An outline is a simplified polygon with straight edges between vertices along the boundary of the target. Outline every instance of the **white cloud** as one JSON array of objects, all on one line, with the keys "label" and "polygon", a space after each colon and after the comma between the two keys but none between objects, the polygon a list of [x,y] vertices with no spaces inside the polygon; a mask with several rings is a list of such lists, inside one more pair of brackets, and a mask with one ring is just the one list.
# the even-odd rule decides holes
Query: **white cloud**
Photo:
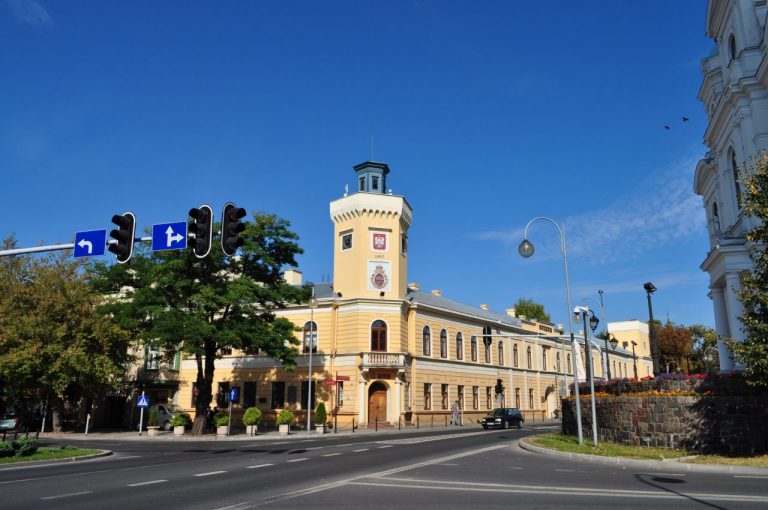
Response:
[{"label": "white cloud", "polygon": [[49,13],[41,4],[34,0],[4,0],[10,11],[17,20],[22,23],[34,27],[39,27],[48,26],[53,24],[53,20]]}]

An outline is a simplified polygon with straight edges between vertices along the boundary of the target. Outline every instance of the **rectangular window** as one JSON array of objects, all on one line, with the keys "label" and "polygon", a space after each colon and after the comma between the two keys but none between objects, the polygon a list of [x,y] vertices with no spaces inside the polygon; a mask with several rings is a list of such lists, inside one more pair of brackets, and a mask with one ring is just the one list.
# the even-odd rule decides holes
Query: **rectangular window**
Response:
[{"label": "rectangular window", "polygon": [[479,387],[477,386],[473,386],[472,389],[473,410],[478,410],[479,408]]},{"label": "rectangular window", "polygon": [[486,387],[486,408],[491,410],[492,406],[492,387]]},{"label": "rectangular window", "polygon": [[547,357],[547,349],[542,349],[542,370],[544,371],[548,370]]},{"label": "rectangular window", "polygon": [[288,405],[292,405],[297,403],[298,397],[298,391],[296,385],[292,385],[287,387],[287,401]]},{"label": "rectangular window", "polygon": [[459,403],[459,409],[463,410],[464,408],[464,386],[459,384],[457,390],[457,394],[458,398],[457,399]]},{"label": "rectangular window", "polygon": [[272,382],[271,407],[273,409],[281,409],[285,407],[285,382]]},{"label": "rectangular window", "polygon": [[530,409],[534,409],[534,391],[533,389],[529,389],[529,407]]},{"label": "rectangular window", "polygon": [[353,245],[353,236],[352,232],[348,232],[341,235],[341,250],[344,251],[352,249]]},{"label": "rectangular window", "polygon": [[155,350],[148,346],[145,346],[145,370],[158,370],[161,356],[159,351]]},{"label": "rectangular window", "polygon": [[257,383],[254,381],[245,381],[243,387],[243,400],[242,400],[244,408],[255,407],[256,405],[256,399]]},{"label": "rectangular window", "polygon": [[407,237],[403,234],[401,237],[401,252],[402,254],[406,254],[407,252]]},{"label": "rectangular window", "polygon": [[365,177],[361,177],[359,180],[359,191],[365,191]]},{"label": "rectangular window", "polygon": [[515,407],[519,409],[521,406],[521,392],[520,388],[515,388]]},{"label": "rectangular window", "polygon": [[[307,381],[303,381],[301,384],[301,399],[302,397],[301,405],[302,409],[306,409],[307,403],[307,397],[309,393],[309,385]],[[317,383],[313,381],[312,388],[312,392],[310,404],[309,410],[314,410],[316,407]]]},{"label": "rectangular window", "polygon": [[336,386],[337,388],[337,404],[338,408],[343,406],[344,398],[344,382],[342,381],[338,381]]},{"label": "rectangular window", "polygon": [[441,384],[441,395],[442,409],[448,409],[449,407],[449,403],[448,384]]},{"label": "rectangular window", "polygon": [[230,387],[230,381],[223,381],[218,383],[218,387],[216,395],[216,403],[217,407],[221,408],[225,408],[228,406],[228,402],[227,398]]},{"label": "rectangular window", "polygon": [[371,185],[372,190],[378,190],[379,188],[379,178],[376,176],[372,176],[372,187]]},{"label": "rectangular window", "polygon": [[431,401],[431,384],[425,382],[424,387],[424,409],[427,410],[431,410],[432,406]]}]

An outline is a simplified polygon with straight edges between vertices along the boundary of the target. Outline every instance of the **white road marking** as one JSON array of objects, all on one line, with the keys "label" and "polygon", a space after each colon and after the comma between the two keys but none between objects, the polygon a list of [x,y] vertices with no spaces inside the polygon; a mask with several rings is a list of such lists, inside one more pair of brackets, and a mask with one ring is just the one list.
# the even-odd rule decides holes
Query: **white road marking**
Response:
[{"label": "white road marking", "polygon": [[556,472],[574,472],[577,470],[571,469],[555,469]]},{"label": "white road marking", "polygon": [[523,470],[523,468],[522,467],[514,466],[510,466],[509,469],[519,470]]},{"label": "white road marking", "polygon": [[133,455],[131,456],[116,456],[115,459],[118,460],[128,459],[137,458],[142,458],[142,456],[138,455]]},{"label": "white road marking", "polygon": [[365,448],[361,449],[353,450],[354,453],[366,451],[370,450],[368,448]]},{"label": "white road marking", "polygon": [[227,471],[222,470],[222,471],[207,472],[207,473],[194,474],[193,476],[197,477],[201,477],[214,475],[226,473]]},{"label": "white road marking", "polygon": [[323,455],[323,457],[331,457],[341,455],[343,454],[339,452],[335,452],[337,453],[332,453]]},{"label": "white road marking", "polygon": [[379,449],[390,448],[394,446],[395,445],[381,445],[383,446],[378,446]]},{"label": "white road marking", "polygon": [[268,463],[266,464],[261,464],[257,465],[247,466],[246,469],[255,469],[265,467],[272,466],[275,464]]},{"label": "white road marking", "polygon": [[760,475],[734,475],[734,478],[741,478],[760,479],[768,479],[768,476]]},{"label": "white road marking", "polygon": [[305,461],[310,459],[308,458],[300,458],[296,459],[292,459],[285,462],[290,463]]},{"label": "white road marking", "polygon": [[131,484],[127,484],[128,487],[134,487],[148,485],[166,482],[168,482],[168,480],[161,479],[159,480],[148,481]]},{"label": "white road marking", "polygon": [[443,466],[457,466],[460,464],[452,463],[441,463],[436,465]]},{"label": "white road marking", "polygon": [[92,493],[92,491],[80,491],[82,492],[77,492],[64,494],[53,496],[43,497],[39,499],[43,500],[52,500],[57,499],[74,496],[88,494]]},{"label": "white road marking", "polygon": [[352,446],[358,443],[346,443],[344,444],[339,444],[335,446],[340,447]]},{"label": "white road marking", "polygon": [[393,445],[400,444],[416,444],[420,443],[450,439],[461,437],[460,438],[483,434],[487,435],[487,431],[478,431],[480,432],[468,433],[461,433],[449,434],[434,436],[429,436],[413,438],[387,440],[377,441],[380,444],[389,444]]},{"label": "white road marking", "polygon": [[683,477],[687,476],[685,474],[677,473],[639,473],[640,475],[655,476],[661,477],[670,476],[674,476]]}]

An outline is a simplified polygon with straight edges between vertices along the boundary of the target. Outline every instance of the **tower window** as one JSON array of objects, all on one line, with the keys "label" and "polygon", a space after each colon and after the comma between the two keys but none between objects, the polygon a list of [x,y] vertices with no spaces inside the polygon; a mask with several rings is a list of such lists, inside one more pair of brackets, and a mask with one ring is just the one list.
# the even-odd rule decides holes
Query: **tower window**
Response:
[{"label": "tower window", "polygon": [[379,188],[379,178],[375,176],[373,176],[372,179],[372,184],[371,186],[372,190],[378,190]]},{"label": "tower window", "polygon": [[365,191],[365,177],[361,177],[359,180],[359,191]]},{"label": "tower window", "polygon": [[730,59],[729,61],[736,59],[737,52],[736,47],[736,42],[735,37],[732,33],[729,37],[728,48],[729,46],[729,55]]},{"label": "tower window", "polygon": [[342,235],[342,245],[341,247],[342,251],[348,250],[352,249],[352,234],[351,232]]},{"label": "tower window", "polygon": [[387,327],[385,322],[381,320],[376,320],[371,327],[371,351],[387,351]]}]

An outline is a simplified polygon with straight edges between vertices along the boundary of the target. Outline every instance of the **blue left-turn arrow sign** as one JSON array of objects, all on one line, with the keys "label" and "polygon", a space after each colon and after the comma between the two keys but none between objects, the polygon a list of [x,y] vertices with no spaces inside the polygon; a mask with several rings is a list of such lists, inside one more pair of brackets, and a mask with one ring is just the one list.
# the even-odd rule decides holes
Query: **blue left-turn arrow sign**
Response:
[{"label": "blue left-turn arrow sign", "polygon": [[90,231],[76,232],[75,236],[73,256],[76,258],[102,255],[105,253],[106,241],[106,229],[101,230],[94,230]]},{"label": "blue left-turn arrow sign", "polygon": [[167,223],[157,224],[153,225],[152,236],[152,251],[175,250],[187,248],[187,223],[183,221],[181,222]]}]

